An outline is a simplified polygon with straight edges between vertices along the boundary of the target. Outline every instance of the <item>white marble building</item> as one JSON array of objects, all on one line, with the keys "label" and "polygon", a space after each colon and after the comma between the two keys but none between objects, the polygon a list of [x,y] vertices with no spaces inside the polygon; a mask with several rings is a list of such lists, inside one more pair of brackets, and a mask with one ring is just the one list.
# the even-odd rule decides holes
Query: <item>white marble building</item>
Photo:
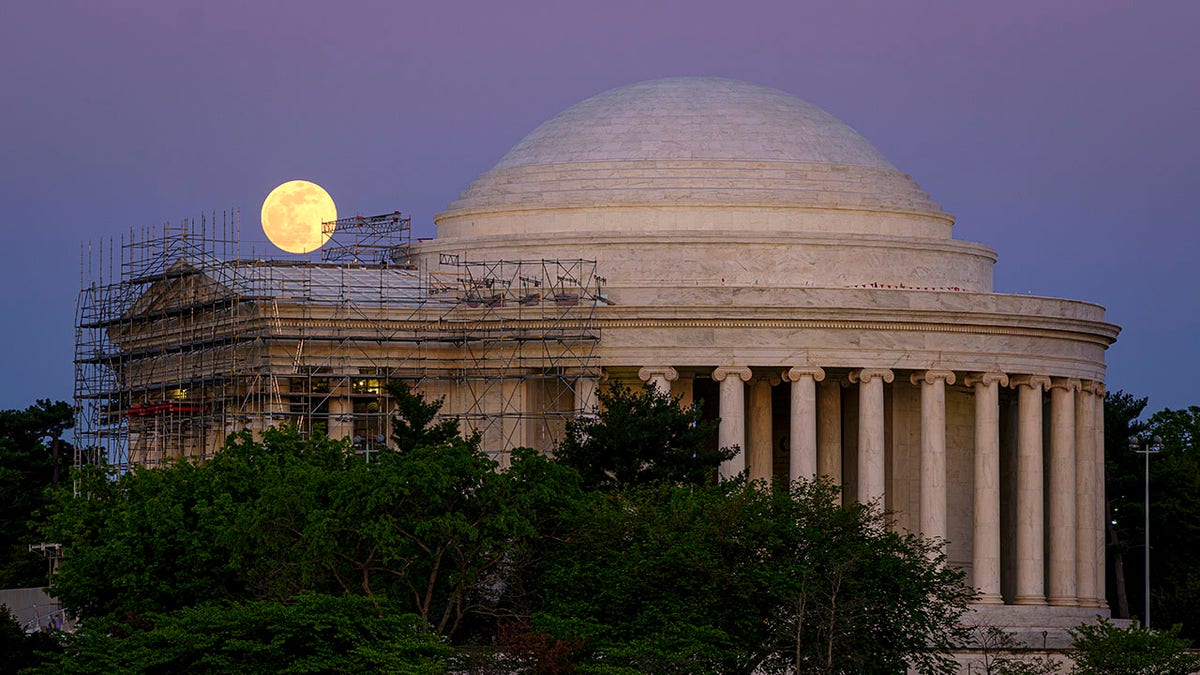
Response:
[{"label": "white marble building", "polygon": [[845,499],[878,500],[896,513],[899,526],[947,540],[948,556],[980,591],[981,619],[997,625],[1062,626],[1106,614],[1102,519],[1104,354],[1119,332],[1091,302],[993,293],[994,252],[985,245],[953,239],[954,219],[853,129],[818,108],[783,92],[724,78],[671,78],[617,88],[573,106],[535,129],[436,218],[438,235],[414,248],[419,261],[450,254],[477,260],[595,259],[611,305],[598,308],[600,378],[583,377],[575,388],[577,409],[586,409],[603,381],[647,382],[690,401],[702,397],[720,421],[719,443],[744,448],[723,472],[794,478],[824,473],[845,484]]}]

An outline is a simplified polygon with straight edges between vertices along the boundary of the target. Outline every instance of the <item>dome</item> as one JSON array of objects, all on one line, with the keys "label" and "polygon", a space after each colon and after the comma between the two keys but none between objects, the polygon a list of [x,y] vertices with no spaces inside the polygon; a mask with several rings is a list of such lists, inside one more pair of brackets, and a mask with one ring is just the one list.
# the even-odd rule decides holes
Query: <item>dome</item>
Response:
[{"label": "dome", "polygon": [[[828,234],[875,234],[947,239],[953,219],[855,130],[814,105],[776,89],[724,78],[680,77],[641,82],[607,91],[578,103],[537,127],[480,177],[437,220],[441,237],[577,230],[581,226],[630,233],[628,218],[614,214],[621,210],[727,207],[743,210],[742,223],[758,224],[760,232],[822,232]],[[656,230],[710,229],[726,226],[695,213],[663,219],[642,213],[631,217],[639,223],[652,223]],[[531,216],[531,212],[555,210],[554,215]],[[519,225],[505,216],[522,212]]]},{"label": "dome", "polygon": [[812,104],[775,89],[725,78],[683,77],[641,82],[607,91],[577,104],[539,126],[508,152],[493,169],[572,163],[653,160],[659,161],[716,160],[813,163],[895,170],[885,157],[853,129]]}]

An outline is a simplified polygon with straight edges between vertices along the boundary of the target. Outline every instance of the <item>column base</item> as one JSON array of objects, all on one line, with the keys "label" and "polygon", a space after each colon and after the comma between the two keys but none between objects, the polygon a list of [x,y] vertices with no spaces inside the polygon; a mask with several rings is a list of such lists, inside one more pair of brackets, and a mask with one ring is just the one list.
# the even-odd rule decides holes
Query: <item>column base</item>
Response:
[{"label": "column base", "polygon": [[1047,605],[1045,597],[1040,596],[1017,596],[1014,600],[1013,605],[1031,606],[1045,606]]},{"label": "column base", "polygon": [[1000,606],[1005,604],[1002,596],[997,594],[993,595],[989,594],[990,595],[980,595],[971,603],[974,605],[985,605]]},{"label": "column base", "polygon": [[1072,597],[1054,597],[1048,598],[1047,603],[1049,605],[1058,607],[1069,606],[1074,607],[1080,605],[1076,597],[1070,596]]}]

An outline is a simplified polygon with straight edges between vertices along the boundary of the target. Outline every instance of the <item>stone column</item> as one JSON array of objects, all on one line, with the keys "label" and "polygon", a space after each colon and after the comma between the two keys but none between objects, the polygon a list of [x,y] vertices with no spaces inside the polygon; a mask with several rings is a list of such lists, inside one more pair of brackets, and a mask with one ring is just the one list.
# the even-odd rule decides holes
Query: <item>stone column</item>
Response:
[{"label": "stone column", "polygon": [[894,374],[890,369],[862,369],[850,372],[850,382],[859,384],[858,463],[858,497],[860,502],[865,504],[877,501],[880,507],[884,506],[884,497],[886,472],[884,397],[883,384],[893,382]]},{"label": "stone column", "polygon": [[975,390],[973,532],[973,566],[974,584],[979,590],[978,604],[1003,605],[1000,581],[1001,572],[1000,557],[1000,497],[999,386],[1008,386],[1008,376],[998,372],[985,372],[968,376],[964,382]]},{"label": "stone column", "polygon": [[773,475],[773,427],[771,387],[779,382],[778,378],[759,376],[752,379],[750,383],[750,412],[747,460],[750,480],[764,480],[769,484]]},{"label": "stone column", "polygon": [[1043,393],[1050,385],[1049,377],[1038,375],[1022,375],[1011,378],[1011,384],[1018,390],[1017,511],[1016,554],[1017,564],[1015,605],[1045,605],[1044,552],[1043,429],[1042,401]]},{"label": "stone column", "polygon": [[576,379],[574,385],[574,409],[576,417],[585,418],[594,418],[597,413],[599,384],[606,378],[602,372],[595,374],[586,374]]},{"label": "stone column", "polygon": [[1104,414],[1106,387],[1103,383],[1097,382],[1095,386],[1094,408],[1095,412],[1094,453],[1095,489],[1094,495],[1096,512],[1096,524],[1098,531],[1096,540],[1097,550],[1095,571],[1098,606],[1102,608],[1108,607],[1106,596],[1106,567],[1107,515],[1105,469],[1105,437]]},{"label": "stone column", "polygon": [[639,369],[638,375],[641,380],[658,391],[669,396],[671,395],[671,385],[670,383],[678,379],[678,373],[675,368],[668,366],[648,366]]},{"label": "stone column", "polygon": [[732,478],[742,472],[746,466],[746,444],[744,402],[744,382],[749,381],[752,375],[751,370],[744,366],[716,367],[711,377],[720,384],[720,422],[718,434],[720,448],[737,447],[740,451],[738,455],[720,466],[719,474],[722,479]]},{"label": "stone column", "polygon": [[801,366],[783,371],[782,378],[791,383],[789,433],[789,481],[793,482],[801,478],[812,479],[818,474],[818,451],[816,389],[816,383],[824,380],[825,376],[823,369],[811,366]]},{"label": "stone column", "polygon": [[683,409],[690,409],[694,402],[694,375],[690,374],[683,374],[671,386],[672,395],[678,397],[678,405]]},{"label": "stone column", "polygon": [[1063,606],[1075,605],[1077,592],[1076,571],[1076,535],[1075,426],[1075,393],[1079,387],[1079,380],[1067,378],[1054,378],[1050,389],[1051,407],[1049,481],[1049,538],[1048,601],[1050,605]]},{"label": "stone column", "polygon": [[911,374],[910,381],[921,388],[920,410],[921,422],[920,491],[920,530],[925,536],[945,539],[947,535],[946,432],[945,386],[954,384],[956,379],[953,372],[945,370],[927,370]]},{"label": "stone column", "polygon": [[328,403],[328,417],[327,434],[330,439],[337,440],[347,439],[353,436],[353,409],[351,401],[345,390],[335,390],[330,396]]},{"label": "stone column", "polygon": [[[841,394],[842,384],[838,379],[830,381],[822,381],[817,388],[818,392],[817,419],[817,471],[819,475],[827,476],[836,485],[842,485],[842,427]],[[839,489],[838,496],[839,504],[841,493]]]},{"label": "stone column", "polygon": [[1097,549],[1096,528],[1094,450],[1095,436],[1094,383],[1090,381],[1083,381],[1077,394],[1075,412],[1076,546],[1076,577],[1078,605],[1085,607],[1097,607],[1095,570]]}]

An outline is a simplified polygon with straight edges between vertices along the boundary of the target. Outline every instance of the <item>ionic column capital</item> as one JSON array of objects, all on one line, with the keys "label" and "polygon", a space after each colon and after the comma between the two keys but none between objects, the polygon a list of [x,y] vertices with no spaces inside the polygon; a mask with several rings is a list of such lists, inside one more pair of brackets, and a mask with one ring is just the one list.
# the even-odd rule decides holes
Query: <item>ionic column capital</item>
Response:
[{"label": "ionic column capital", "polygon": [[956,381],[956,376],[952,371],[946,370],[936,370],[933,369],[929,370],[915,372],[910,375],[910,382],[915,385],[923,383],[931,385],[939,380],[943,380],[948,385],[953,385]]},{"label": "ionic column capital", "polygon": [[1098,381],[1097,380],[1094,384],[1095,389],[1094,394],[1102,399],[1105,397],[1106,393],[1105,383]]},{"label": "ionic column capital", "polygon": [[1044,391],[1049,389],[1051,385],[1051,381],[1049,377],[1044,375],[1034,375],[1024,374],[1010,377],[1009,387],[1016,388],[1023,386]]},{"label": "ionic column capital", "polygon": [[849,373],[849,379],[851,383],[868,383],[875,379],[879,379],[886,383],[891,383],[894,379],[894,374],[892,370],[875,368],[862,368],[864,369],[854,370]]},{"label": "ionic column capital", "polygon": [[730,376],[735,376],[744,382],[748,382],[751,378],[753,374],[750,368],[745,366],[725,366],[714,369],[712,377],[713,381],[721,382]]},{"label": "ionic column capital", "polygon": [[782,380],[789,382],[796,382],[805,377],[810,377],[817,382],[822,382],[825,378],[825,372],[822,368],[814,366],[796,366],[783,371],[782,374]]},{"label": "ionic column capital", "polygon": [[765,383],[771,386],[775,386],[780,384],[781,380],[779,376],[767,373],[768,374],[759,374],[752,377],[750,381],[751,384],[758,383]]},{"label": "ionic column capital", "polygon": [[1056,378],[1051,379],[1050,389],[1061,389],[1071,393],[1079,389],[1080,385],[1080,380],[1073,378]]},{"label": "ionic column capital", "polygon": [[647,366],[639,369],[638,374],[639,379],[643,381],[648,381],[652,378],[657,377],[661,377],[669,383],[678,379],[678,372],[675,368],[668,366]]},{"label": "ionic column capital", "polygon": [[1080,391],[1090,394],[1095,394],[1097,390],[1097,383],[1092,380],[1081,380],[1080,385]]},{"label": "ionic column capital", "polygon": [[1005,387],[1009,385],[1009,376],[1003,372],[993,371],[977,372],[968,374],[964,379],[964,385],[973,387],[978,384],[986,386],[991,386],[994,384]]}]

